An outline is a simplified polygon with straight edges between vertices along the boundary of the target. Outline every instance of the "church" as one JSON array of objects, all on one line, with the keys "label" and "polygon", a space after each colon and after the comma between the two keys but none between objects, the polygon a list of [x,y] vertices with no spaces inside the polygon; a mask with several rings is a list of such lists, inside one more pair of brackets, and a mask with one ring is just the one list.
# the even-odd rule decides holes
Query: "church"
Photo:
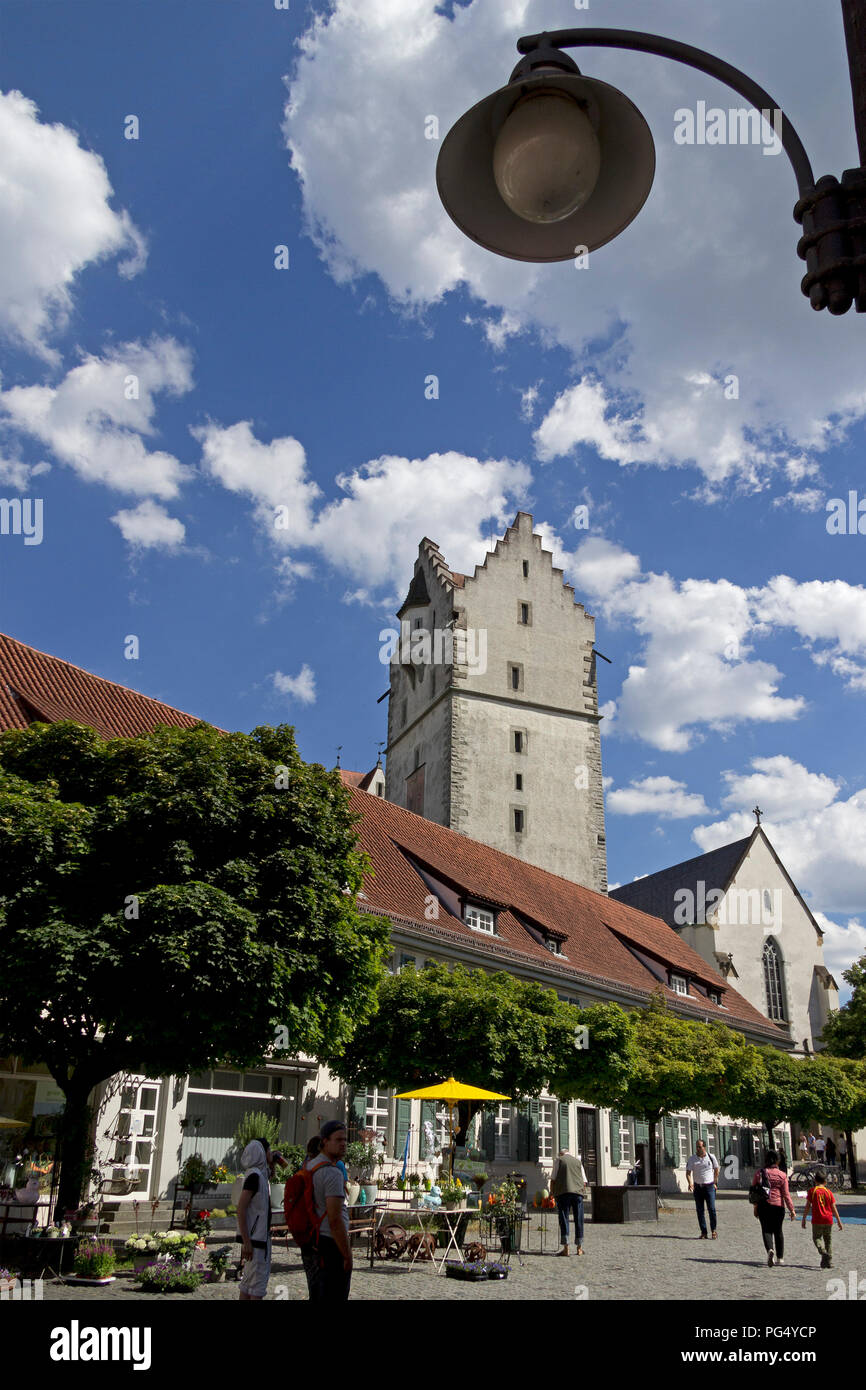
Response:
[{"label": "church", "polygon": [[[433,960],[511,973],[554,989],[561,998],[582,1006],[605,1000],[640,1008],[660,988],[673,1011],[696,1021],[720,1019],[752,1041],[805,1056],[814,1051],[829,1011],[839,1006],[835,983],[823,963],[821,930],[758,823],[750,837],[608,892],[595,625],[534,532],[531,516],[522,511],[471,576],[451,571],[434,541],[422,539],[390,653],[386,765],[365,772],[340,771],[359,815],[359,841],[373,863],[358,906],[391,922],[392,971]],[[355,1093],[310,1057],[300,1057],[241,1073],[221,1068],[191,1077],[126,1077],[102,1090],[96,1131],[98,1156],[118,1205],[166,1195],[184,1159],[195,1152],[219,1164],[228,1157],[237,1121],[253,1108],[278,1118],[283,1142],[303,1143],[334,1115],[380,1133],[392,1168],[408,1149],[411,1164],[425,1160],[430,1133],[443,1142],[446,1117],[429,1105],[373,1088]],[[521,1170],[531,1190],[544,1185],[560,1146],[580,1150],[591,1182],[621,1184],[638,1157],[648,1172],[648,1126],[637,1118],[544,1094],[522,1105],[503,1104],[470,1133],[492,1177]],[[0,636],[0,728],[24,727],[34,720],[77,719],[107,737],[140,733],[161,723],[192,725],[195,717]],[[663,1120],[660,1183],[664,1191],[685,1188],[685,1160],[700,1136],[714,1155],[738,1158],[722,1185],[747,1185],[761,1135],[728,1116],[692,1113]],[[0,1095],[5,1113],[29,1119],[46,1133],[62,1098],[42,1068],[23,1069],[16,1059],[0,1059]],[[775,1137],[792,1152],[787,1125]]]}]

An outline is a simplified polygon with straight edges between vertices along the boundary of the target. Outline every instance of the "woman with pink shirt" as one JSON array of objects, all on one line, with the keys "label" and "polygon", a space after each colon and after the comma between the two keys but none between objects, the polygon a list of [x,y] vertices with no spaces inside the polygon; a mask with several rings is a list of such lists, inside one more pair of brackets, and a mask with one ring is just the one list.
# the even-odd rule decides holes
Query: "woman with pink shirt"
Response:
[{"label": "woman with pink shirt", "polygon": [[766,1199],[758,1202],[754,1209],[761,1225],[764,1246],[768,1253],[767,1265],[784,1264],[784,1246],[783,1225],[786,1206],[792,1221],[795,1217],[795,1209],[789,1191],[787,1177],[779,1168],[777,1150],[768,1150],[765,1155],[764,1168],[756,1171],[752,1185],[756,1186],[762,1183],[770,1189]]}]

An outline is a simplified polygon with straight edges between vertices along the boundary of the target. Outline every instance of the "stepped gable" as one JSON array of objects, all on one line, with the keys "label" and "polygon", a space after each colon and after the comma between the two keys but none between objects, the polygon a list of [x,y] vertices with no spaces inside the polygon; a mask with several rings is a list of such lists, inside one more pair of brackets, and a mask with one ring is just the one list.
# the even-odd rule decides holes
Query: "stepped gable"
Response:
[{"label": "stepped gable", "polygon": [[[516,961],[560,975],[564,985],[579,991],[581,982],[623,992],[641,1005],[660,987],[676,1012],[703,1020],[708,1018],[744,1028],[764,1041],[779,1043],[785,1036],[661,920],[427,820],[392,803],[354,789],[351,808],[362,817],[357,828],[361,846],[370,856],[374,873],[365,880],[363,910],[373,910],[436,940],[470,944],[503,968]],[[496,938],[471,930],[458,915],[461,895],[499,908]],[[703,994],[686,997],[674,993],[651,967],[658,966],[663,977],[669,967],[720,993],[724,1007],[714,1004]],[[431,884],[438,886],[439,920],[431,922],[424,911],[429,908]],[[538,932],[560,939],[564,959],[546,950]]]},{"label": "stepped gable", "polygon": [[130,737],[149,732],[159,725],[192,728],[203,721],[169,705],[94,674],[61,659],[42,652],[5,634],[0,634],[0,730],[24,729],[37,720],[50,723],[68,720],[90,726],[103,738]]},{"label": "stepped gable", "polygon": [[693,901],[699,901],[698,883],[704,883],[705,894],[715,890],[725,890],[754,838],[754,830],[750,836],[644,877],[610,891],[610,896],[620,902],[660,918],[671,927],[677,926],[674,916],[676,906],[675,895],[685,889],[693,894]]},{"label": "stepped gable", "polygon": [[576,608],[586,611],[583,604],[575,600],[574,586],[564,580],[564,573],[561,567],[552,565],[552,552],[546,549],[540,534],[532,530],[533,520],[531,513],[518,511],[512,524],[507,527],[503,536],[497,538],[493,550],[487,551],[483,561],[475,566],[472,576],[456,572],[448,571],[438,546],[433,542],[426,539],[421,543],[421,548],[429,546],[429,552],[443,567],[445,574],[455,588],[465,588],[466,583],[477,579],[480,573],[487,570],[489,558],[498,556],[509,543],[512,533],[519,533],[521,526],[521,518],[525,518],[537,547],[539,554],[550,558],[552,573],[560,578],[563,588],[571,595]]}]

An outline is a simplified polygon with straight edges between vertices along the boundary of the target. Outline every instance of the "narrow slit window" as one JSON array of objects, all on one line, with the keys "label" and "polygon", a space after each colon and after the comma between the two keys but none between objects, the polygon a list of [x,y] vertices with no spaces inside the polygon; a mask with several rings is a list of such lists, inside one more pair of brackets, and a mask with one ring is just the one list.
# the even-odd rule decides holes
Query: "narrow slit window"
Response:
[{"label": "narrow slit window", "polygon": [[515,790],[519,791],[523,791],[523,775],[519,773],[515,773]]},{"label": "narrow slit window", "polygon": [[516,808],[513,812],[514,831],[518,834],[524,833],[524,809]]}]

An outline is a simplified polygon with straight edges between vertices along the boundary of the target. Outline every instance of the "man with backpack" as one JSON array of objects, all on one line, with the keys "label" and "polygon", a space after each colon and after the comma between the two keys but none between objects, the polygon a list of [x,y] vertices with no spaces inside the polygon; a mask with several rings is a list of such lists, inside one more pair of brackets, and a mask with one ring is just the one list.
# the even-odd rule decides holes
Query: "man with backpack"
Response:
[{"label": "man with backpack", "polygon": [[321,1129],[318,1152],[308,1156],[301,1170],[290,1179],[285,1188],[285,1211],[288,1228],[299,1245],[308,1280],[311,1301],[338,1302],[348,1300],[352,1266],[343,1160],[346,1150],[346,1126],[340,1121],[329,1121]]}]

